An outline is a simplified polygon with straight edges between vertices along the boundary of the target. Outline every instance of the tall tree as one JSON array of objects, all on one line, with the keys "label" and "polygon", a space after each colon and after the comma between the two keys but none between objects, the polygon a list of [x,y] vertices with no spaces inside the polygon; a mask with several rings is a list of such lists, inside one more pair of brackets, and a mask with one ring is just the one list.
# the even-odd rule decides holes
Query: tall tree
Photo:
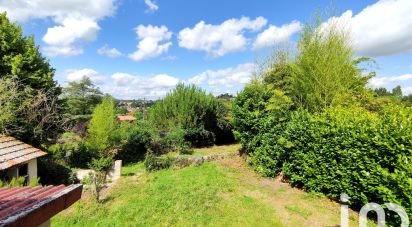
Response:
[{"label": "tall tree", "polygon": [[402,86],[397,85],[399,86],[394,87],[392,90],[392,95],[398,98],[402,98],[403,97],[403,93],[401,87]]},{"label": "tall tree", "polygon": [[118,123],[116,117],[116,113],[115,102],[113,98],[108,95],[104,96],[101,104],[97,105],[93,112],[93,113],[88,129],[88,135],[86,141],[86,143],[89,149],[98,153],[105,152],[112,147],[115,143],[115,132],[118,127]]},{"label": "tall tree", "polygon": [[102,96],[102,92],[97,88],[95,86],[89,78],[83,77],[79,82],[73,81],[75,82],[70,82],[68,86],[63,89],[63,96],[66,101],[67,107],[66,112],[71,115],[75,116],[76,115],[87,115],[92,114],[94,107],[101,102]]},{"label": "tall tree", "polygon": [[391,92],[386,89],[387,88],[382,87],[381,88],[377,88],[373,91],[375,92],[377,96],[388,96],[392,95]]},{"label": "tall tree", "polygon": [[103,97],[101,104],[97,105],[93,112],[92,118],[89,124],[88,135],[86,139],[86,145],[89,150],[94,153],[94,157],[89,165],[95,172],[93,176],[93,181],[91,191],[97,201],[99,201],[99,193],[105,183],[107,172],[113,164],[113,158],[117,152],[115,147],[118,143],[117,131],[119,127],[116,117],[116,108],[114,99],[108,95]]},{"label": "tall tree", "polygon": [[309,24],[304,27],[298,45],[298,49],[299,53],[297,57],[292,80],[292,96],[293,100],[297,105],[312,111],[322,110],[330,106],[340,105],[345,103],[358,102],[360,97],[367,96],[365,86],[370,78],[375,75],[373,72],[366,75],[362,74],[364,69],[358,66],[359,64],[370,59],[365,58],[356,58],[353,50],[351,46],[347,30],[336,23],[332,23],[326,26],[319,23],[313,25]]},{"label": "tall tree", "polygon": [[[0,104],[2,108],[6,108],[1,113],[3,118],[11,114],[14,116],[5,124],[0,125],[2,131],[14,135],[24,140],[35,144],[39,144],[46,141],[50,138],[55,137],[61,126],[61,114],[60,104],[58,100],[61,90],[57,85],[53,78],[54,74],[54,70],[50,65],[47,59],[43,57],[34,41],[33,36],[23,36],[22,28],[16,24],[10,22],[5,13],[1,13],[0,18],[0,83],[3,90],[2,95],[10,93],[11,95],[8,100],[6,96]],[[12,112],[4,113],[10,107],[14,108]],[[17,95],[19,99],[12,99],[10,98]]]}]

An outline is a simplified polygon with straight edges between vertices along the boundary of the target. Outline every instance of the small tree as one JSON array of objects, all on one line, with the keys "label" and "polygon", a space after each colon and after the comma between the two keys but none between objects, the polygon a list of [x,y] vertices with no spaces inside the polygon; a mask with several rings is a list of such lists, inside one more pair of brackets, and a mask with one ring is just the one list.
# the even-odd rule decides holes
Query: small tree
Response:
[{"label": "small tree", "polygon": [[113,163],[113,157],[117,154],[116,143],[118,140],[117,135],[118,123],[116,119],[116,111],[114,99],[107,94],[103,99],[101,104],[98,105],[93,112],[92,118],[89,124],[88,135],[86,139],[86,145],[89,150],[93,152],[95,158],[89,163],[89,167],[93,169],[94,171],[92,191],[97,201],[99,201],[99,194],[105,183],[107,173]]},{"label": "small tree", "polygon": [[89,124],[88,129],[88,135],[86,139],[86,143],[88,148],[95,152],[103,152],[114,145],[116,140],[116,131],[118,127],[118,123],[116,119],[116,111],[114,99],[107,95],[104,96],[101,104],[97,105],[93,112],[92,118]]},{"label": "small tree", "polygon": [[370,60],[366,58],[356,58],[350,43],[349,34],[347,30],[339,24],[335,23],[324,25],[319,22],[315,24],[309,24],[304,27],[298,45],[298,54],[294,68],[294,73],[291,82],[291,96],[293,100],[298,107],[302,107],[311,111],[316,111],[323,110],[328,107],[357,102],[361,99],[362,96],[367,96],[365,86],[370,78],[375,74],[372,72],[366,75],[362,75],[363,69],[358,64]]}]

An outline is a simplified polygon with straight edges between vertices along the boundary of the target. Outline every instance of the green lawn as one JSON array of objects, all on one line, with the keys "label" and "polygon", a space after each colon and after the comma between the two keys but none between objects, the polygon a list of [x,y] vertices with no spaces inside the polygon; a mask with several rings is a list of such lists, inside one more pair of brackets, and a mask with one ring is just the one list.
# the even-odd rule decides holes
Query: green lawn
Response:
[{"label": "green lawn", "polygon": [[[52,226],[195,226],[322,226],[335,226],[340,224],[340,205],[322,196],[304,192],[278,180],[263,178],[252,171],[239,156],[176,170],[164,170],[152,173],[145,172],[142,163],[128,165],[122,168],[122,179],[114,186],[104,193],[104,202],[100,204],[93,202],[86,191],[83,195],[82,200],[52,219]],[[351,210],[350,215],[350,226],[357,226],[357,214]],[[221,151],[228,152],[234,152],[239,146],[223,146]],[[206,154],[217,153],[219,147],[200,150]]]},{"label": "green lawn", "polygon": [[97,205],[87,199],[75,204],[72,208],[52,220],[52,226],[113,226],[117,225],[126,226],[140,225],[147,226],[159,225],[164,226],[175,225],[179,226],[186,225],[214,225],[225,226],[232,225],[239,226],[252,225],[256,223],[269,226],[279,226],[280,222],[270,205],[253,197],[241,194],[242,186],[240,182],[234,179],[226,178],[224,173],[213,163],[207,163],[198,167],[191,167],[180,170],[165,170],[149,174],[145,174],[134,180],[132,175],[113,188],[106,202],[101,205]]}]

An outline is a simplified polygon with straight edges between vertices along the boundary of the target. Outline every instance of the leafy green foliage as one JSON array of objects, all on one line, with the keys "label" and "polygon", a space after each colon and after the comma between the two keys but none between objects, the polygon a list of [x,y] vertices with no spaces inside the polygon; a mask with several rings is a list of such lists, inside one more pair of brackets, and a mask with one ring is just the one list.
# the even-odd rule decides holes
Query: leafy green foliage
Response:
[{"label": "leafy green foliage", "polygon": [[69,82],[68,86],[63,89],[63,97],[66,101],[67,109],[66,107],[66,112],[72,116],[83,115],[91,115],[96,105],[100,103],[102,98],[102,94],[100,90],[96,87],[88,77],[83,77],[79,82],[73,81],[74,82]]},{"label": "leafy green foliage", "polygon": [[166,134],[163,139],[167,145],[168,147],[168,151],[180,153],[178,154],[189,154],[193,153],[193,150],[189,147],[191,147],[191,144],[184,139],[187,134],[184,130],[180,129],[174,129]]},{"label": "leafy green foliage", "polygon": [[193,85],[187,86],[183,84],[179,84],[162,100],[158,102],[150,109],[149,116],[150,123],[157,129],[163,131],[168,131],[180,128],[187,132],[185,139],[194,146],[207,146],[212,145],[216,142],[216,133],[231,132],[223,128],[228,126],[228,124],[219,113],[223,113],[223,110],[217,111],[221,108],[224,108],[213,95],[207,93],[203,90]]},{"label": "leafy green foliage", "polygon": [[156,156],[152,151],[148,151],[150,152],[147,152],[144,163],[145,169],[148,171],[157,171],[163,169],[167,169],[171,167],[174,163],[176,158],[168,155],[162,156]]},{"label": "leafy green foliage", "polygon": [[291,97],[296,105],[312,111],[319,111],[331,106],[352,104],[361,101],[366,92],[365,86],[374,73],[370,73],[364,77],[361,73],[364,70],[357,65],[370,59],[364,58],[355,58],[354,52],[351,47],[348,36],[348,32],[337,24],[332,24],[326,27],[317,23],[313,25],[309,24],[305,26],[301,35],[298,45],[299,53],[293,66],[293,76],[291,80]]},{"label": "leafy green foliage", "polygon": [[51,138],[55,138],[61,128],[61,112],[60,103],[58,100],[61,90],[53,79],[54,74],[54,70],[50,65],[47,59],[42,56],[38,48],[35,44],[32,36],[27,37],[23,35],[22,28],[16,24],[10,22],[5,13],[1,13],[0,16],[0,53],[0,106],[2,110],[0,113],[0,123],[1,131],[17,137],[34,145],[39,145]]},{"label": "leafy green foliage", "polygon": [[56,144],[51,145],[48,149],[49,153],[49,156],[51,156],[58,162],[63,165],[68,166],[83,168],[87,167],[87,165],[95,155],[91,151],[87,149],[83,140],[80,136],[74,133],[67,132],[61,135],[58,140]]},{"label": "leafy green foliage", "polygon": [[119,130],[119,134],[121,137],[122,142],[118,153],[117,154],[117,159],[121,159],[125,164],[138,161],[144,159],[144,156],[151,144],[153,135],[153,130],[148,126],[146,122],[137,121],[137,122],[131,124],[127,123],[122,123]]},{"label": "leafy green foliage", "polygon": [[53,157],[48,155],[48,156],[38,159],[38,174],[40,177],[40,183],[44,185],[51,185],[66,184],[64,185],[75,183],[78,181],[74,172],[68,167],[58,162],[60,161],[53,158]]},{"label": "leafy green foliage", "polygon": [[340,108],[331,109],[324,113],[314,116],[304,113],[294,114],[289,124],[285,135],[292,144],[289,148],[286,148],[283,169],[283,174],[288,177],[293,185],[301,186],[310,191],[321,192],[331,197],[338,199],[341,193],[348,193],[352,205],[359,206],[372,201],[377,203],[392,202],[403,206],[411,216],[412,184],[411,178],[412,174],[412,166],[410,162],[412,155],[412,143],[410,139],[412,135],[412,126],[410,120],[412,116],[412,109],[394,106],[389,106],[379,115],[357,108],[344,109]]},{"label": "leafy green foliage", "polygon": [[[293,185],[310,191],[323,193],[337,200],[342,193],[348,194],[354,207],[359,207],[368,202],[393,202],[406,208],[411,216],[412,186],[412,170],[410,161],[412,157],[411,128],[412,110],[399,105],[402,94],[399,86],[392,91],[393,98],[373,97],[373,93],[365,86],[374,73],[363,75],[364,69],[359,66],[368,58],[355,58],[347,37],[347,32],[336,25],[329,27],[307,25],[304,30],[298,43],[298,52],[295,59],[291,59],[283,52],[278,52],[273,62],[239,93],[234,102],[233,112],[236,135],[249,156],[248,160],[257,171],[267,176],[275,176],[281,172]],[[390,212],[388,218],[392,224],[400,221]],[[388,94],[387,90],[381,89],[375,93]]]},{"label": "leafy green foliage", "polygon": [[108,149],[113,147],[117,143],[115,143],[118,138],[116,132],[118,128],[118,123],[116,119],[116,112],[114,100],[110,96],[105,96],[102,101],[103,102],[96,107],[93,112],[92,118],[89,124],[88,131],[88,135],[86,141],[87,148],[95,152],[104,152]]}]

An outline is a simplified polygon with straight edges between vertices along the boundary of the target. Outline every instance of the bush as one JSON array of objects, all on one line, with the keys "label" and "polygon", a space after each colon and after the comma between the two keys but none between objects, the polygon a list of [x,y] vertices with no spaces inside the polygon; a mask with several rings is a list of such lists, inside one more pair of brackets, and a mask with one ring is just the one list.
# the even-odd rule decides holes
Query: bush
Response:
[{"label": "bush", "polygon": [[186,132],[182,129],[176,129],[169,132],[165,135],[163,139],[165,144],[166,144],[168,150],[166,151],[170,152],[170,151],[179,153],[180,154],[191,154],[194,152],[191,148],[191,143],[186,141],[185,138]]},{"label": "bush", "polygon": [[38,174],[40,178],[40,183],[43,185],[53,185],[66,184],[64,185],[72,184],[78,182],[78,179],[77,179],[75,174],[71,169],[64,165],[60,164],[51,158],[49,157],[46,157],[38,159]]},{"label": "bush", "polygon": [[215,134],[213,132],[205,130],[206,129],[188,129],[190,130],[186,130],[184,137],[186,141],[190,141],[191,145],[194,147],[207,147],[212,146],[215,144],[216,140]]},{"label": "bush", "polygon": [[[117,159],[121,159],[125,164],[135,162],[144,159],[145,154],[149,148],[152,140],[152,130],[145,125],[138,122],[131,125],[128,123],[126,123],[125,134],[123,140],[124,142],[121,147],[117,155]],[[122,128],[124,127],[122,124]]]},{"label": "bush", "polygon": [[174,163],[176,158],[175,157],[167,156],[156,156],[152,151],[148,151],[146,155],[144,165],[146,170],[149,171],[155,171],[163,169],[167,169],[171,167]]},{"label": "bush", "polygon": [[[412,108],[390,106],[379,114],[370,113],[360,108],[338,108],[330,109],[325,113],[312,116],[304,112],[294,113],[285,134],[293,145],[285,149],[285,156],[283,160],[283,174],[290,179],[292,185],[302,187],[306,190],[323,193],[337,200],[342,193],[349,194],[351,205],[359,207],[368,202],[384,203],[392,202],[404,207],[409,215],[412,215],[412,167],[411,163],[412,155],[412,121]],[[397,222],[393,213],[389,213],[389,220],[393,223]]]},{"label": "bush", "polygon": [[224,106],[211,94],[209,94],[200,88],[193,85],[187,86],[183,84],[179,84],[162,100],[158,102],[150,109],[148,117],[150,122],[158,131],[169,132],[179,129],[183,129],[186,133],[184,139],[192,145],[197,147],[200,146],[210,146],[216,144],[216,134],[218,133],[221,138],[223,143],[227,140],[233,139],[231,127],[227,127],[229,123],[225,118],[227,113]]},{"label": "bush", "polygon": [[91,161],[94,156],[93,152],[87,149],[86,148],[82,139],[80,136],[74,133],[65,133],[60,136],[58,143],[49,146],[48,150],[53,159],[57,161],[61,164],[67,166],[82,168],[86,168],[88,163]]}]

